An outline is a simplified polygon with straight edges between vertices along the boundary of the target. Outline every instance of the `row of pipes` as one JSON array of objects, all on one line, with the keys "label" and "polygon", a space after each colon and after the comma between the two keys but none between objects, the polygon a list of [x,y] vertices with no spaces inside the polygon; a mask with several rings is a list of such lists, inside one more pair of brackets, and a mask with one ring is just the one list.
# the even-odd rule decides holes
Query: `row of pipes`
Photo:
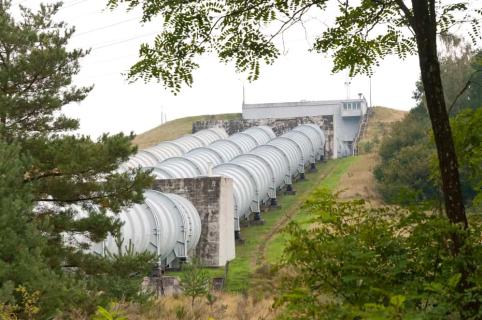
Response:
[{"label": "row of pipes", "polygon": [[156,165],[157,163],[173,157],[181,156],[193,149],[206,146],[218,140],[227,138],[229,136],[223,128],[212,128],[208,129],[202,130],[194,134],[186,135],[175,140],[162,142],[154,146],[139,151],[126,162],[121,165],[120,168],[125,170],[140,167],[148,167]]},{"label": "row of pipes", "polygon": [[[189,178],[214,174],[233,179],[233,189],[236,236],[239,236],[240,220],[247,219],[253,212],[255,219],[259,219],[261,205],[275,205],[277,192],[283,188],[290,190],[294,179],[304,177],[306,167],[313,167],[316,162],[324,157],[325,134],[317,125],[303,124],[277,138],[272,129],[266,126],[253,127],[228,137],[224,129],[219,128],[209,129],[168,142],[163,142],[153,147],[140,151],[121,166],[122,170],[138,167],[149,168],[157,179]],[[132,244],[137,252],[148,251],[157,254],[162,265],[168,265],[176,259],[186,259],[188,253],[195,248],[199,240],[201,231],[201,222],[196,208],[186,199],[177,195],[148,190],[145,194],[145,201],[121,212],[118,217],[124,223],[121,229],[123,245]],[[98,254],[104,255],[108,252],[117,252],[120,244],[110,235],[106,240],[93,246],[92,250]]]}]

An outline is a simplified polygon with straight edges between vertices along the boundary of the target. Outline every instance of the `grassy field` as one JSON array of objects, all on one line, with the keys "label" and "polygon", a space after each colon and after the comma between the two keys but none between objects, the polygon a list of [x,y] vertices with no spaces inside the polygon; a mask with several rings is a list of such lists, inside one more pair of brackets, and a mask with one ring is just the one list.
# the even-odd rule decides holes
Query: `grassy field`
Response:
[{"label": "grassy field", "polygon": [[300,213],[300,208],[314,189],[320,186],[325,187],[330,189],[334,189],[343,175],[352,163],[356,162],[357,158],[347,158],[338,160],[331,160],[318,166],[318,171],[313,173],[308,173],[305,180],[297,182],[294,186],[296,190],[296,195],[281,195],[278,201],[280,208],[266,212],[262,216],[265,222],[263,225],[252,226],[242,229],[241,233],[245,243],[236,246],[236,258],[229,264],[228,282],[227,287],[229,291],[245,291],[249,286],[249,282],[250,276],[257,266],[267,262],[276,262],[275,257],[280,257],[284,247],[283,235],[279,235],[281,230],[292,219],[297,220],[305,218]]},{"label": "grassy field", "polygon": [[[337,188],[341,179],[349,169],[352,166],[359,161],[360,157],[351,157],[342,159],[329,161],[321,169],[317,180],[315,184],[310,186],[309,184],[299,187],[300,195],[297,197],[295,205],[289,207],[285,215],[292,216],[279,227],[280,231],[290,221],[294,221],[301,224],[308,224],[311,217],[302,210],[299,210],[315,188],[324,188],[333,191]],[[277,263],[281,259],[286,240],[286,235],[281,232],[276,232],[267,242],[262,253],[267,262],[272,263]]]},{"label": "grassy field", "polygon": [[152,146],[162,141],[172,140],[184,135],[192,133],[192,124],[197,121],[218,120],[232,120],[241,118],[241,114],[237,113],[230,114],[205,115],[182,118],[173,120],[166,123],[141,134],[137,135],[133,142],[135,144],[141,149]]}]

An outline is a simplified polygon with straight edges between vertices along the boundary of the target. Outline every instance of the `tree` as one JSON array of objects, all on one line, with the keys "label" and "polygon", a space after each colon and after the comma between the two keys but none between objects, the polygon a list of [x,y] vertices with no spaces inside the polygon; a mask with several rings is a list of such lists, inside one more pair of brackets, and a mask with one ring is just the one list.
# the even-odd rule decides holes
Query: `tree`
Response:
[{"label": "tree", "polygon": [[61,277],[50,269],[42,252],[47,246],[47,241],[42,235],[36,224],[32,222],[34,217],[32,201],[28,186],[22,184],[25,161],[29,160],[22,157],[18,146],[10,145],[0,142],[0,273],[0,305],[14,306],[13,313],[24,318],[26,309],[17,307],[23,304],[20,288],[27,288],[31,295],[35,292],[42,293],[38,302],[40,309],[37,316],[45,316],[59,304],[59,300],[69,295],[67,288],[61,281]]},{"label": "tree", "polygon": [[207,294],[209,290],[209,275],[205,269],[202,269],[200,262],[197,260],[193,260],[192,262],[183,266],[183,272],[181,276],[181,284],[183,291],[184,295],[191,297],[191,305],[194,309],[194,303],[196,298],[200,297]]},{"label": "tree", "polygon": [[[435,146],[433,142],[429,116],[427,112],[423,90],[421,82],[417,82],[414,94],[417,104],[402,121],[394,125],[390,133],[384,137],[379,152],[381,161],[375,168],[374,172],[377,180],[379,192],[387,202],[405,205],[415,205],[425,201],[432,207],[435,201],[439,208],[440,196],[440,175],[434,170],[433,161],[435,154]],[[460,128],[465,127],[476,135],[478,131],[473,122],[467,121],[467,117],[459,117],[458,113],[467,113],[470,117],[475,115],[465,109],[477,109],[482,107],[482,102],[478,88],[482,80],[481,66],[478,62],[480,54],[475,52],[467,45],[451,35],[448,40],[443,41],[445,49],[439,54],[441,61],[442,81],[447,105],[452,114],[451,125]],[[454,134],[456,152],[460,162],[462,189],[465,204],[471,204],[476,192],[477,186],[474,177],[475,172],[466,170],[468,164],[475,161],[471,154],[463,151],[470,139],[463,139],[464,134],[458,129]]]},{"label": "tree", "polygon": [[[62,114],[62,106],[82,101],[93,87],[77,87],[72,84],[72,77],[79,72],[79,60],[89,52],[79,49],[68,49],[67,45],[75,30],[62,22],[55,22],[54,17],[62,4],[41,5],[37,12],[21,6],[21,17],[15,20],[10,12],[11,6],[10,1],[0,0],[0,146],[17,146],[18,158],[26,160],[14,165],[20,172],[19,189],[9,183],[10,192],[14,194],[16,190],[27,193],[17,207],[13,201],[10,208],[2,208],[0,220],[4,218],[13,223],[11,214],[17,213],[17,226],[8,228],[11,241],[25,237],[25,241],[37,237],[28,243],[33,259],[38,256],[39,262],[45,264],[44,275],[38,274],[39,280],[48,275],[51,279],[51,290],[44,284],[41,288],[33,283],[34,272],[27,278],[25,268],[10,268],[0,271],[2,287],[10,283],[16,287],[23,284],[28,290],[39,289],[42,302],[48,300],[52,302],[48,307],[43,303],[44,315],[54,313],[61,309],[79,305],[80,300],[97,299],[100,295],[87,294],[89,290],[96,289],[95,281],[106,279],[106,272],[115,277],[119,269],[107,267],[118,262],[93,257],[82,250],[86,244],[78,241],[78,233],[86,236],[87,241],[100,241],[110,232],[115,234],[119,231],[120,223],[113,213],[143,200],[143,190],[152,183],[149,173],[136,170],[121,173],[115,169],[137,150],[131,143],[133,135],[103,135],[94,142],[90,137],[74,134],[79,125],[78,120],[69,118]],[[123,267],[121,275],[142,270],[139,264],[149,264],[154,257],[145,255],[140,259],[128,265],[125,259],[121,262]],[[0,202],[11,202],[9,192],[2,192],[0,196]],[[0,262],[9,264],[13,258],[4,253]],[[72,289],[68,295],[59,298],[68,288]],[[7,165],[6,158],[2,158],[0,165]]]},{"label": "tree", "polygon": [[474,202],[477,207],[482,208],[482,121],[482,107],[475,110],[468,109],[461,112],[453,119],[452,124],[454,131],[454,136],[456,148],[462,165],[461,168],[462,175],[465,176],[467,181],[470,185],[475,194]]},{"label": "tree", "polygon": [[[444,89],[444,94],[447,107],[450,115],[453,115],[465,108],[477,108],[482,106],[482,96],[480,92],[482,77],[482,63],[481,65],[482,52],[478,52],[471,47],[467,42],[453,35],[445,35],[442,39],[442,47],[439,54],[441,69],[441,77]],[[423,101],[423,90],[418,89]]]},{"label": "tree", "polygon": [[111,9],[124,2],[130,9],[142,5],[144,22],[158,15],[163,17],[163,30],[157,37],[153,45],[143,44],[139,50],[140,60],[129,71],[129,78],[156,79],[162,80],[166,86],[178,93],[182,83],[189,85],[193,82],[192,73],[198,66],[194,58],[206,52],[216,52],[221,61],[234,60],[237,71],[248,71],[248,80],[258,79],[261,62],[272,63],[280,54],[273,41],[276,37],[280,37],[285,30],[298,23],[303,23],[303,18],[310,11],[318,15],[332,3],[338,5],[339,12],[333,26],[327,28],[313,44],[313,50],[324,53],[331,52],[334,58],[334,72],[348,68],[352,76],[361,73],[372,74],[372,67],[387,55],[395,54],[403,58],[409,54],[418,53],[423,85],[436,143],[447,217],[451,222],[466,227],[467,221],[461,191],[457,160],[444,98],[437,52],[437,34],[446,32],[454,25],[469,21],[472,31],[471,35],[474,40],[480,36],[479,18],[482,11],[469,6],[466,2],[444,4],[436,0],[363,0],[359,2],[319,0],[315,1],[297,0],[274,1],[266,0],[247,2],[243,0],[225,1],[192,1],[108,0]]}]

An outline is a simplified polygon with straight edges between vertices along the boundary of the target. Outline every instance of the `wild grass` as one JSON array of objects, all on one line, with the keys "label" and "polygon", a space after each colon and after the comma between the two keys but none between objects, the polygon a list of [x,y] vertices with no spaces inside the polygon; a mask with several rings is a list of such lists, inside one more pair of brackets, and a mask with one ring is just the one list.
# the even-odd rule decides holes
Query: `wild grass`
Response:
[{"label": "wild grass", "polygon": [[241,118],[241,114],[237,113],[228,114],[206,115],[187,117],[173,120],[145,132],[136,136],[132,143],[136,144],[141,149],[149,147],[159,143],[162,141],[172,140],[180,137],[184,135],[192,133],[192,124],[197,121],[216,120],[232,120]]}]

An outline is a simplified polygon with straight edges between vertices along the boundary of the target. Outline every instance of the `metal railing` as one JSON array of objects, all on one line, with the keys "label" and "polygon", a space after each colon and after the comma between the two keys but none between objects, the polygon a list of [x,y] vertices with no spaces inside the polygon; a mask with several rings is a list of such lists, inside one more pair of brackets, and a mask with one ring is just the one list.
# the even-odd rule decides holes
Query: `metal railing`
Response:
[{"label": "metal railing", "polygon": [[368,120],[372,112],[372,108],[367,108],[367,111],[362,118],[357,134],[353,142],[353,154],[354,156],[358,155],[359,151],[359,143],[365,132],[368,125]]}]

